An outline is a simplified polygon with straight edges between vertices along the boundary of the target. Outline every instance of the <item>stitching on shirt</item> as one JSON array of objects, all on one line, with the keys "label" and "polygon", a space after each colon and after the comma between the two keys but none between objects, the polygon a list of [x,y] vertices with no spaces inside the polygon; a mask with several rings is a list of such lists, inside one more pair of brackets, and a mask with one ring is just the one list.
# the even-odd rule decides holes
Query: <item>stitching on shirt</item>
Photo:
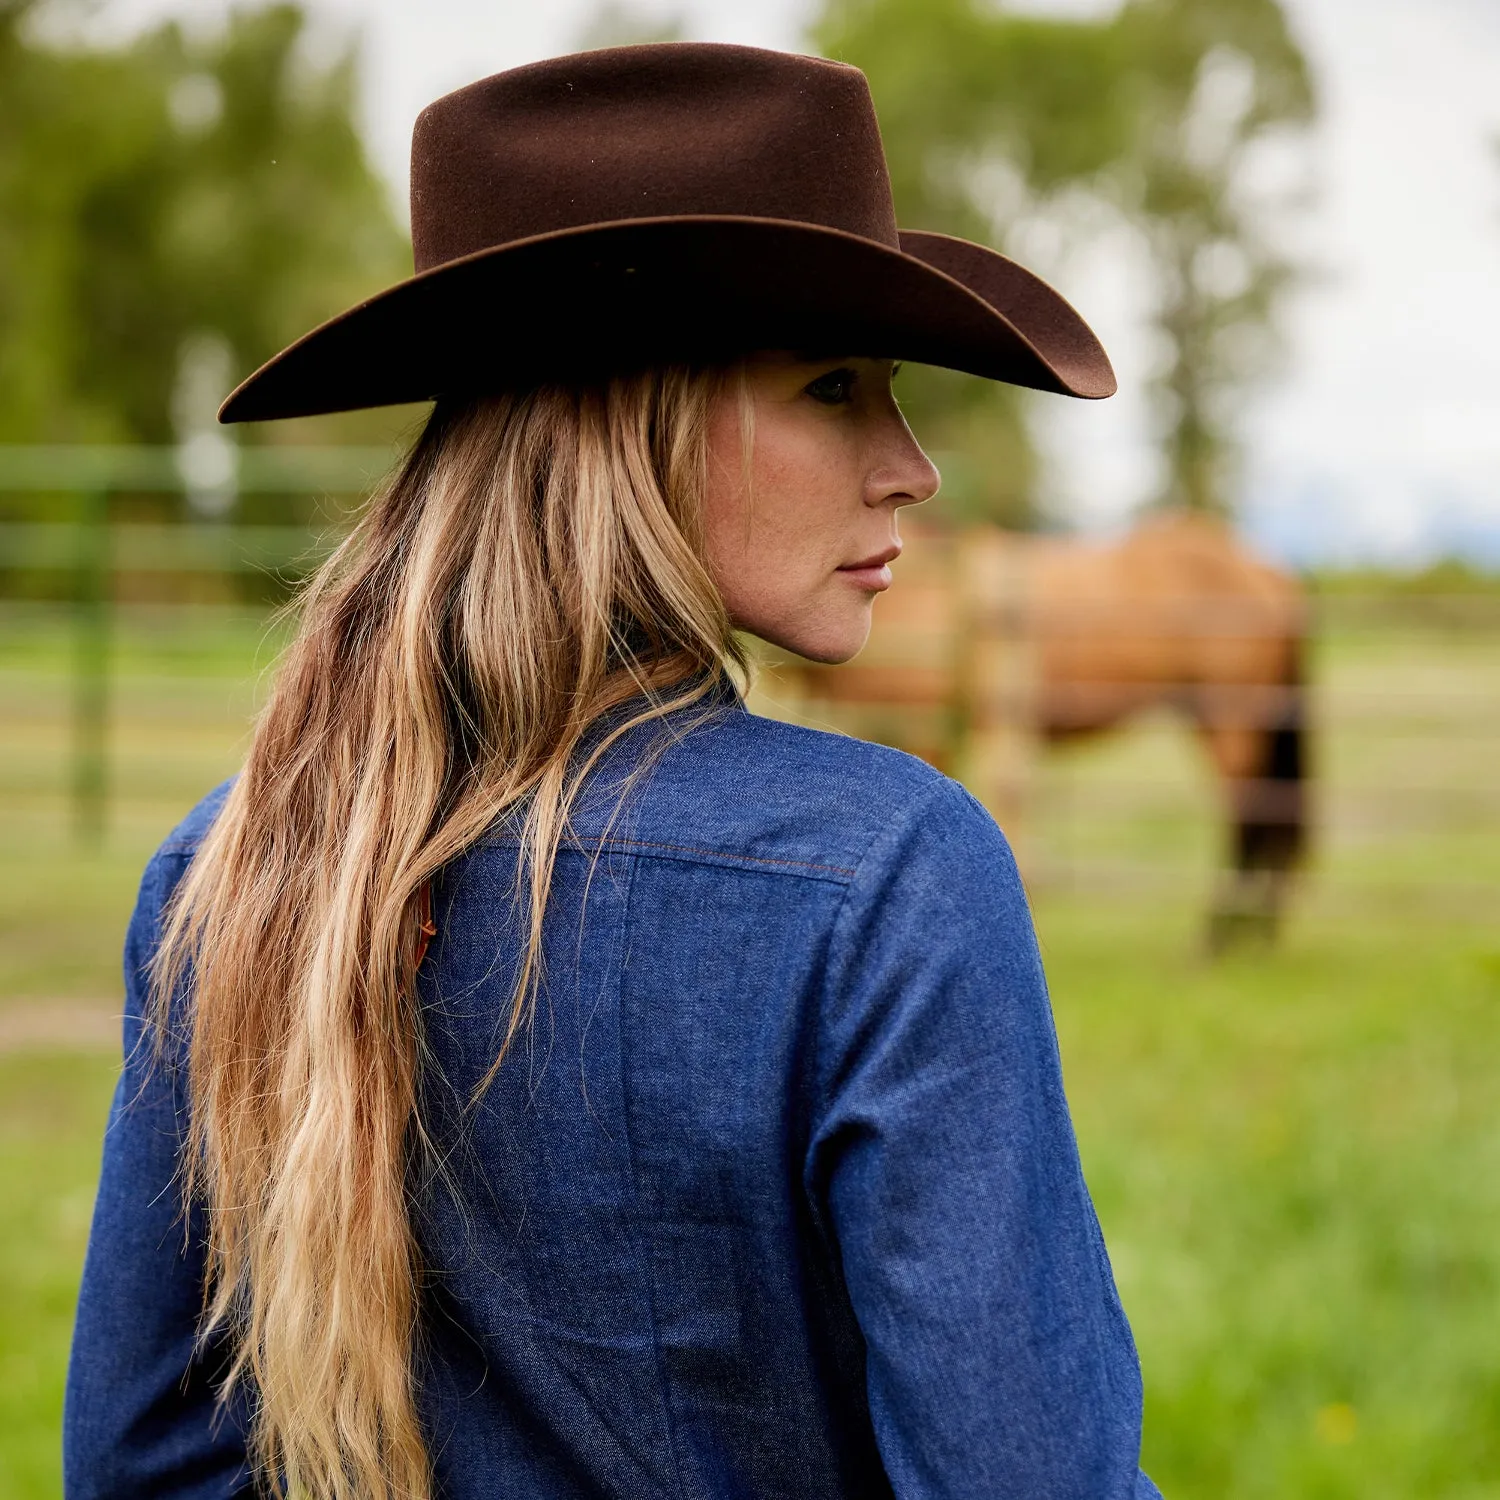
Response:
[{"label": "stitching on shirt", "polygon": [[[858,874],[856,869],[820,863],[738,853],[733,851],[630,838],[585,837],[576,835],[567,841],[576,847],[601,851],[616,849],[626,852],[635,849],[661,851],[736,862],[747,865],[777,867],[836,875],[850,881]],[[509,847],[520,841],[502,836],[489,838],[482,841],[492,847],[498,846]]]},{"label": "stitching on shirt", "polygon": [[633,838],[625,840],[577,840],[581,843],[592,842],[598,847],[637,847],[736,860],[747,863],[813,870],[836,874],[852,879],[856,873],[854,869],[812,862],[742,854],[731,851],[701,848]]},{"label": "stitching on shirt", "polygon": [[[849,917],[850,904],[861,872],[875,849],[882,841],[895,844],[905,837],[920,815],[941,796],[963,788],[949,778],[941,777],[932,782],[907,804],[900,819],[875,830],[860,857],[860,870],[845,888],[829,928],[823,966],[823,981],[820,1010],[826,1009],[830,961]],[[809,1115],[810,1139],[816,1135],[817,1122],[826,1107],[827,1073],[824,1056],[823,1037],[820,1031],[814,1038],[813,1062],[817,1102]]]},{"label": "stitching on shirt", "polygon": [[[631,1226],[638,1267],[644,1283],[647,1313],[650,1321],[653,1359],[657,1378],[657,1394],[676,1496],[688,1495],[672,1387],[662,1346],[657,1273],[648,1230],[639,1219]],[[637,1203],[644,1198],[637,1159],[626,1080],[623,1016],[634,918],[636,864],[631,863],[624,900],[624,919],[616,939],[617,955],[615,1022],[620,1049],[621,1127],[630,1183]]]},{"label": "stitching on shirt", "polygon": [[[858,869],[815,862],[737,853],[733,851],[632,838],[575,837],[570,842],[579,847],[599,850],[618,849],[625,851],[636,849],[654,850],[737,862],[741,864],[811,871],[838,876],[851,881],[858,875]],[[168,841],[158,852],[162,854],[196,854],[202,840],[196,838],[189,841]],[[505,846],[516,844],[518,840],[502,836],[483,840],[485,844]]]}]

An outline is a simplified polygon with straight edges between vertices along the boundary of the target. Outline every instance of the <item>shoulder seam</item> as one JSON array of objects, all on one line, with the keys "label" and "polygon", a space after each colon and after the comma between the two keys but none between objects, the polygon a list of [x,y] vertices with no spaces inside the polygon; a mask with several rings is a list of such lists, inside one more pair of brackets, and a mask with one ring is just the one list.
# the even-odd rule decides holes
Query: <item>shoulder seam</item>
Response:
[{"label": "shoulder seam", "polygon": [[[876,829],[861,855],[855,876],[846,883],[837,908],[827,929],[823,973],[823,986],[818,1002],[819,1014],[824,1010],[829,979],[829,961],[840,931],[848,918],[851,894],[873,850],[882,841],[898,842],[910,827],[920,810],[942,793],[957,791],[968,797],[967,789],[950,777],[943,775],[931,783],[906,806],[900,819]],[[814,1090],[818,1097],[814,1115],[823,1107],[824,1064],[822,1027],[816,1030],[813,1049]]]}]

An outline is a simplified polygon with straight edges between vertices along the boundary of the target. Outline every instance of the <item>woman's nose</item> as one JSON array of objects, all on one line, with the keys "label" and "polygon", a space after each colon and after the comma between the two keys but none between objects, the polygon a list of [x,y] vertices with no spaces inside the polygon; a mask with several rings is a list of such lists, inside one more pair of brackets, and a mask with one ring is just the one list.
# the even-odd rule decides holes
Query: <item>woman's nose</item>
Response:
[{"label": "woman's nose", "polygon": [[903,418],[901,440],[887,460],[872,477],[868,502],[875,505],[892,505],[896,507],[923,503],[938,493],[941,480],[938,470],[905,425]]},{"label": "woman's nose", "polygon": [[912,444],[914,455],[914,477],[906,492],[909,498],[897,500],[897,504],[920,504],[932,498],[939,492],[941,480],[940,472],[913,437]]}]

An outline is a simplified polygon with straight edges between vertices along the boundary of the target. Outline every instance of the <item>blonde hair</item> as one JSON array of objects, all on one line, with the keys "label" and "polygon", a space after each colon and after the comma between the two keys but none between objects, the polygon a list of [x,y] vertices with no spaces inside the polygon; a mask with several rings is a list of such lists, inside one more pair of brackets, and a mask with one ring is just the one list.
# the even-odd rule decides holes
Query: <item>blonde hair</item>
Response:
[{"label": "blonde hair", "polygon": [[[526,1020],[537,978],[544,908],[571,801],[600,753],[644,720],[708,699],[728,668],[746,665],[702,559],[699,505],[706,476],[708,417],[724,373],[667,368],[577,387],[553,385],[438,408],[406,462],[306,590],[299,633],[287,653],[242,771],[170,907],[153,974],[158,1036],[167,1036],[171,997],[189,991],[187,1059],[190,1116],[185,1188],[207,1207],[209,1273],[202,1335],[229,1334],[235,1351],[226,1390],[250,1380],[253,1461],[272,1492],[337,1500],[426,1500],[431,1469],[414,1404],[413,1363],[419,1265],[407,1201],[408,1159],[422,1139],[416,1101],[423,1045],[415,985],[422,903],[431,878],[507,811],[523,825],[517,884],[529,931],[500,1058]],[[607,733],[584,738],[603,716],[638,698],[641,705],[611,717]]]}]

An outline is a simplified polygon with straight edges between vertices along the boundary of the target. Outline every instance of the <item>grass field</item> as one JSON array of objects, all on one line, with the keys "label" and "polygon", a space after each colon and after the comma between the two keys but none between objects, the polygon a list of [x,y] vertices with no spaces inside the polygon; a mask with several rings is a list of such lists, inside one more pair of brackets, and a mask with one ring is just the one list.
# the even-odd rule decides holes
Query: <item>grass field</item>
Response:
[{"label": "grass field", "polygon": [[[1035,851],[1033,890],[1085,1162],[1141,1349],[1147,1384],[1145,1464],[1170,1497],[1217,1500],[1500,1496],[1500,781],[1500,630],[1383,619],[1325,632],[1317,664],[1319,851],[1279,949],[1208,964],[1199,937],[1217,844],[1210,787],[1184,736],[1162,721],[1043,763],[1023,841]],[[233,768],[269,642],[255,620],[210,613],[132,616],[117,638],[112,826],[102,851],[77,850],[67,837],[66,638],[59,618],[15,614],[0,622],[0,1496],[22,1500],[59,1494],[57,1439],[67,1339],[113,1065],[105,1038],[119,997],[118,947],[140,865],[194,798]]]}]

